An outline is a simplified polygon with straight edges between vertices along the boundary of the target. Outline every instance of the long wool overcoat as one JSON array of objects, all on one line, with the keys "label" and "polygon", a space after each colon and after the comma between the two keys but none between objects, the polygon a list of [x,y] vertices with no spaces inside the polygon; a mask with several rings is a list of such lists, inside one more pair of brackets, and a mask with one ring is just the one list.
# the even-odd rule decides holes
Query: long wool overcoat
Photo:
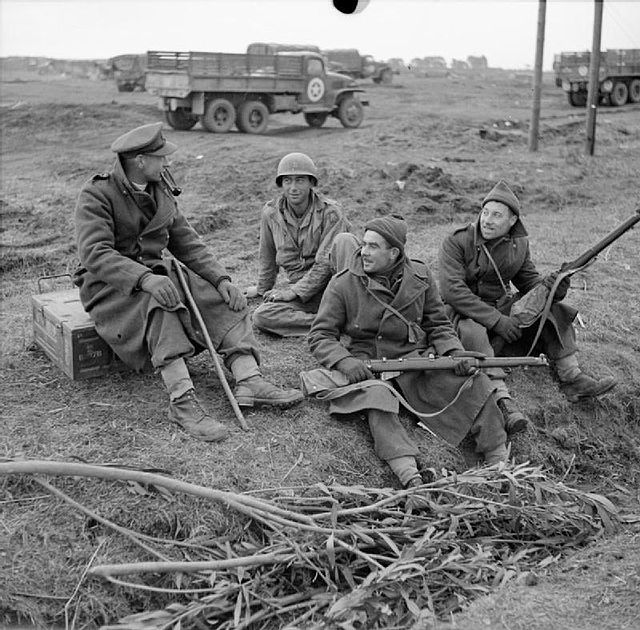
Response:
[{"label": "long wool overcoat", "polygon": [[[513,284],[522,296],[540,283],[542,279],[532,260],[527,232],[519,219],[508,234],[494,243],[488,244],[480,234],[479,220],[456,230],[445,239],[440,250],[439,263],[439,283],[442,299],[452,310],[452,317],[459,316],[472,319],[489,329],[494,327],[501,315],[498,302],[504,296],[504,291],[494,267],[481,246],[486,246],[498,269],[505,285]],[[562,303],[554,303],[549,316],[549,321],[556,331],[560,343],[560,331],[570,326],[577,313],[576,309]]]},{"label": "long wool overcoat", "polygon": [[182,296],[182,304],[176,308],[189,338],[198,350],[206,347],[194,317],[184,305],[187,304],[172,266],[162,255],[165,249],[186,266],[183,271],[216,348],[227,331],[247,315],[245,311],[235,312],[230,309],[215,288],[221,279],[229,277],[224,267],[215,257],[178,208],[175,199],[164,183],[152,184],[151,194],[135,190],[125,175],[120,161],[116,160],[112,171],[92,177],[82,189],[76,205],[76,235],[80,264],[74,279],[79,288],[82,304],[96,324],[96,330],[126,364],[139,371],[149,366],[149,354],[145,340],[147,321],[152,311],[162,307],[151,295],[139,289],[140,278],[151,270],[170,276]]},{"label": "long wool overcoat", "polygon": [[[324,367],[332,369],[343,358],[353,356],[362,359],[398,358],[403,356],[433,353],[440,355],[463,348],[446,314],[434,280],[426,265],[417,261],[405,261],[399,288],[395,295],[381,284],[365,274],[358,251],[347,269],[333,277],[325,290],[318,313],[308,337],[312,353]],[[395,380],[409,404],[421,413],[433,413],[443,408],[450,402],[467,379],[445,371],[417,371],[404,373]],[[458,444],[464,437],[494,389],[486,374],[478,374],[456,403],[435,418],[422,421],[432,430],[452,444]],[[361,392],[356,394],[362,409],[375,406]],[[344,412],[354,411],[353,400],[348,397],[344,402]],[[402,319],[385,307],[386,302],[402,315]],[[332,408],[338,413],[342,412],[335,400]],[[346,335],[349,341],[344,345],[341,341],[341,335]]]}]

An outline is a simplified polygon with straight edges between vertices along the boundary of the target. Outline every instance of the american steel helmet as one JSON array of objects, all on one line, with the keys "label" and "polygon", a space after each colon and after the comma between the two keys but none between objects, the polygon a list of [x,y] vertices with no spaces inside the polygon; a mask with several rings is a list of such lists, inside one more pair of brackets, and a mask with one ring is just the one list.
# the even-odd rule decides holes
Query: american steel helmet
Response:
[{"label": "american steel helmet", "polygon": [[318,182],[318,178],[317,169],[313,161],[305,154],[297,152],[293,152],[286,155],[281,159],[278,165],[276,177],[276,183],[279,188],[282,184],[282,177],[292,175],[308,175],[312,180],[312,185],[316,186]]}]

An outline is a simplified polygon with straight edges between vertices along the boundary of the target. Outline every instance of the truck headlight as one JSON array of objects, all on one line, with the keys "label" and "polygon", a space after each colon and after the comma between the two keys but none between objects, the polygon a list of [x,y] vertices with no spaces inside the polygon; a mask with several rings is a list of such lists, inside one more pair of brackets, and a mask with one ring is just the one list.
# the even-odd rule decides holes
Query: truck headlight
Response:
[{"label": "truck headlight", "polygon": [[608,79],[602,83],[601,88],[604,92],[611,92],[613,87],[613,83],[612,81]]}]

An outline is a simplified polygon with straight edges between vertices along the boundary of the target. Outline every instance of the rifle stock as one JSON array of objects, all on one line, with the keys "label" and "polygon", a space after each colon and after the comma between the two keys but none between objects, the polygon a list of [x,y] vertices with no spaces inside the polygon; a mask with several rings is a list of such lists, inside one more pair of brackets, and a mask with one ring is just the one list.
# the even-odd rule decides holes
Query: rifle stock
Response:
[{"label": "rifle stock", "polygon": [[459,361],[464,361],[479,369],[490,368],[519,367],[523,366],[534,367],[543,367],[549,365],[548,360],[543,354],[538,357],[525,356],[515,357],[491,357],[481,358],[460,356],[430,357],[413,357],[394,359],[372,359],[365,362],[368,368],[374,373],[387,372],[396,372],[430,370],[454,370]]}]

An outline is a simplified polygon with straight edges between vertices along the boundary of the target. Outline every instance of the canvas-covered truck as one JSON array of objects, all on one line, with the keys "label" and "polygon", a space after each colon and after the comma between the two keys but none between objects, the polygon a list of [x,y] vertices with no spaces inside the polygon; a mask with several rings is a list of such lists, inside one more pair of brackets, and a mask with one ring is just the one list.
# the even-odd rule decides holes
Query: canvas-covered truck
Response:
[{"label": "canvas-covered truck", "polygon": [[[627,103],[640,103],[640,49],[608,49],[600,54],[599,83],[599,101],[615,106],[621,106]],[[555,56],[553,65],[556,86],[561,87],[567,94],[569,103],[573,106],[585,106],[587,102],[590,61],[590,51],[582,52],[563,52]]]},{"label": "canvas-covered truck", "polygon": [[329,63],[331,69],[352,77],[358,79],[372,78],[373,82],[387,84],[391,83],[393,78],[393,70],[388,63],[375,61],[371,55],[361,55],[357,49],[331,49],[322,51]]},{"label": "canvas-covered truck", "polygon": [[270,114],[283,112],[302,113],[308,125],[315,128],[321,127],[329,116],[337,117],[344,127],[353,128],[360,126],[364,116],[363,106],[369,103],[360,96],[364,92],[350,77],[326,71],[323,55],[308,51],[302,51],[273,54],[241,54],[206,52],[183,52],[149,51],[147,55],[146,87],[149,92],[158,96],[168,124],[175,129],[189,130],[199,121],[206,130],[216,133],[227,133],[235,124],[241,132],[259,134],[267,129]]}]

